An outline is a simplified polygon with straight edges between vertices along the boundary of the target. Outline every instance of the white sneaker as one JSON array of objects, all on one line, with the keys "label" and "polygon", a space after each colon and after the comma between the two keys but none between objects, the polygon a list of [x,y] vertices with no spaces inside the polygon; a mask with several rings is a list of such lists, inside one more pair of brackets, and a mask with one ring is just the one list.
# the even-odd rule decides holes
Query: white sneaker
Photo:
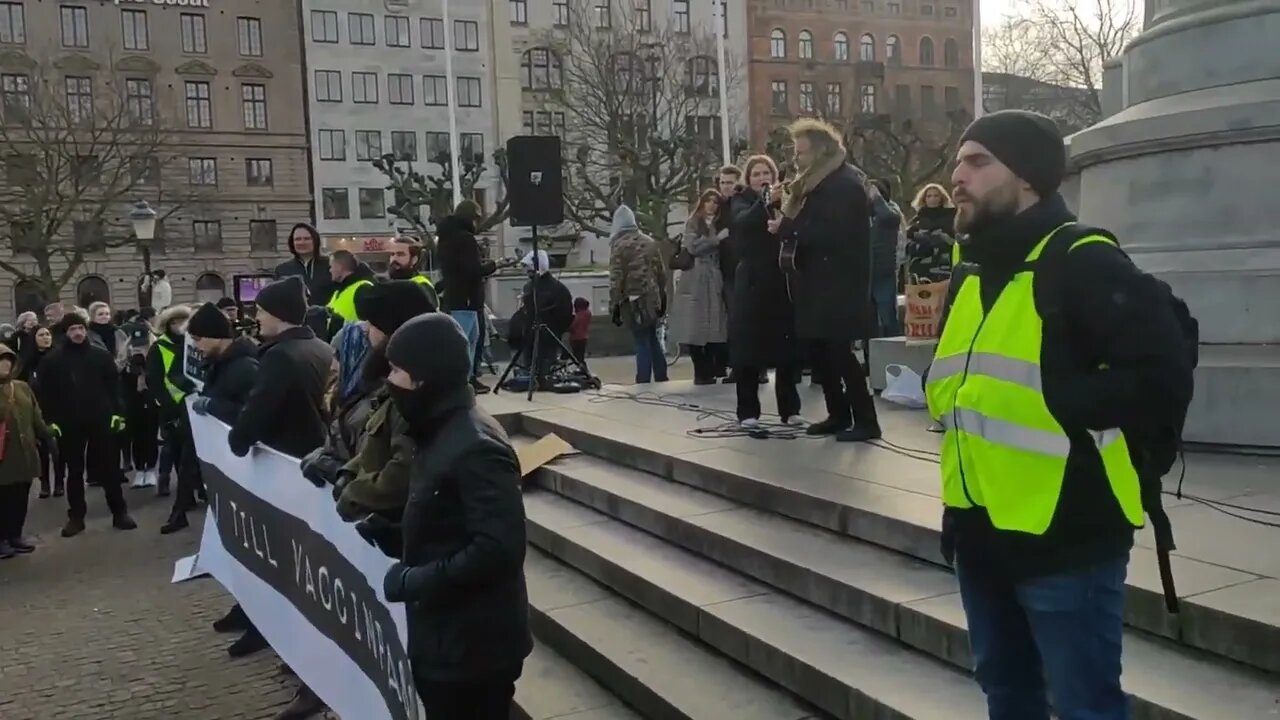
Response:
[{"label": "white sneaker", "polygon": [[157,476],[156,471],[152,470],[147,471],[142,471],[140,474],[142,478],[140,487],[148,488],[156,486],[157,482]]},{"label": "white sneaker", "polygon": [[146,488],[146,472],[140,470],[135,472],[129,486],[131,489]]},{"label": "white sneaker", "polygon": [[784,419],[783,424],[791,427],[802,428],[806,428],[811,424],[799,415],[795,415]]},{"label": "white sneaker", "polygon": [[741,429],[751,431],[760,429],[761,427],[759,420],[755,418],[750,418],[739,421],[739,425]]}]

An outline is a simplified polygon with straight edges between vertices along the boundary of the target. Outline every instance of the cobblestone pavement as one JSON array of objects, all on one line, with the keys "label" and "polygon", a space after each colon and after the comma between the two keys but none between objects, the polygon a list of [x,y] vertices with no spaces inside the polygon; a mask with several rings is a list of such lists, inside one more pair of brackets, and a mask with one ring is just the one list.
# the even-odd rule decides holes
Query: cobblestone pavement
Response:
[{"label": "cobblestone pavement", "polygon": [[154,490],[124,490],[139,528],[128,533],[112,529],[100,489],[87,488],[90,513],[87,532],[68,540],[59,536],[66,509],[64,498],[37,499],[33,491],[27,532],[38,537],[40,547],[32,554],[0,562],[0,720],[255,720],[272,718],[291,698],[297,680],[280,674],[278,658],[269,650],[241,660],[230,660],[224,650],[236,636],[215,634],[210,627],[233,603],[212,578],[169,585],[175,559],[194,553],[204,512],[191,513],[192,527],[175,535],[162,536],[157,533],[167,514],[168,500],[154,497]]}]

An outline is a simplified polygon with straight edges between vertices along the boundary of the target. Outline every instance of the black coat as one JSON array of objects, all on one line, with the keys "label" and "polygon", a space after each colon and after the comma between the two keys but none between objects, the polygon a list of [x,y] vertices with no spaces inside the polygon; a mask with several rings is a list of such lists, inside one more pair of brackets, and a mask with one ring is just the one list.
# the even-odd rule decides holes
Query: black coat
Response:
[{"label": "black coat", "polygon": [[293,276],[302,278],[307,288],[309,305],[326,305],[334,290],[330,272],[329,258],[317,252],[313,260],[304,260],[295,254],[292,258],[281,263],[274,269],[274,274],[277,279]]},{"label": "black coat", "polygon": [[800,356],[796,341],[794,312],[788,293],[786,278],[778,265],[779,239],[767,231],[767,215],[759,194],[750,189],[744,189],[730,200],[731,235],[736,239],[739,260],[735,273],[730,311],[729,337],[731,367],[760,369],[796,363]]},{"label": "black coat", "polygon": [[36,392],[47,423],[56,424],[64,428],[83,428],[98,427],[106,431],[113,415],[123,415],[123,404],[120,394],[120,385],[114,357],[104,349],[94,345],[87,336],[82,344],[66,340],[48,354],[40,363]]},{"label": "black coat", "polygon": [[848,341],[869,336],[875,325],[870,292],[871,253],[870,238],[870,205],[861,174],[847,163],[823,179],[810,193],[797,217],[783,222],[779,237],[796,237],[798,277],[792,281],[797,336],[802,340]]},{"label": "black coat", "polygon": [[237,456],[245,456],[254,444],[260,443],[293,457],[301,458],[324,443],[327,424],[324,399],[333,353],[329,345],[318,339],[310,329],[305,327],[292,327],[263,344],[258,351],[259,368],[254,385],[228,436],[230,448]]},{"label": "black coat", "polygon": [[495,271],[495,262],[482,259],[473,222],[449,215],[438,226],[437,256],[441,277],[443,295],[440,310],[447,312],[457,310],[470,310],[483,313],[485,299],[484,279]]},{"label": "black coat", "polygon": [[208,413],[229,425],[235,422],[254,385],[258,371],[257,346],[249,339],[241,337],[234,340],[227,349],[209,364],[201,395],[209,399]]},{"label": "black coat", "polygon": [[716,232],[727,229],[730,231],[728,237],[720,243],[718,254],[723,283],[726,304],[731,304],[736,271],[740,260],[738,233],[733,226],[731,208],[732,196],[722,199],[718,208],[714,223]]},{"label": "black coat", "polygon": [[407,602],[408,646],[415,677],[431,681],[454,682],[487,677],[515,669],[532,650],[524,567],[526,545],[525,514],[521,495],[519,462],[504,430],[491,416],[476,407],[470,388],[465,389],[435,404],[429,428],[413,428],[418,447],[411,471],[409,497],[403,516],[403,584],[394,600]]}]

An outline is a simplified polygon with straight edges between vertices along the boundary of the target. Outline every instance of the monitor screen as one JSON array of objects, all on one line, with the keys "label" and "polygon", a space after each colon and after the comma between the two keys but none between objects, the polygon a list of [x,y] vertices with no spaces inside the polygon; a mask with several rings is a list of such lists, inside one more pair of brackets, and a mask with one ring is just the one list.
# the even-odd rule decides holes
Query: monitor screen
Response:
[{"label": "monitor screen", "polygon": [[240,303],[254,303],[260,290],[275,280],[274,276],[267,274],[261,275],[238,275],[234,278],[236,285],[236,300]]}]

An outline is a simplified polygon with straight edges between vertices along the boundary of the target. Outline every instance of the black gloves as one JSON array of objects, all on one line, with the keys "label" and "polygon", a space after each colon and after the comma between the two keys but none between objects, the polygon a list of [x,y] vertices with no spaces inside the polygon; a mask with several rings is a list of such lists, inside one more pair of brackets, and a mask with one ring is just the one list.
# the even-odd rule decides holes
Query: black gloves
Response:
[{"label": "black gloves", "polygon": [[323,448],[316,448],[301,460],[301,469],[303,476],[318,488],[336,483],[339,472],[343,465],[331,456],[325,453]]},{"label": "black gloves", "polygon": [[389,557],[401,560],[403,545],[402,527],[377,514],[370,514],[362,520],[355,522],[355,528],[365,541],[376,547]]}]

